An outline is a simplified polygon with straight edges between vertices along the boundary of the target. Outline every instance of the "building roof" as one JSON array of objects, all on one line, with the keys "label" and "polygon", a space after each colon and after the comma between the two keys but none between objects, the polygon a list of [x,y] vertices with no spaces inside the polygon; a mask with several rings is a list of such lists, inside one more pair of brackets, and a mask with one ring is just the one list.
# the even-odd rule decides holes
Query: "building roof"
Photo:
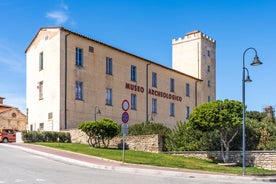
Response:
[{"label": "building roof", "polygon": [[15,108],[13,107],[8,105],[0,104],[0,113],[4,112],[11,109],[11,108]]},{"label": "building roof", "polygon": [[199,81],[203,81],[200,79],[196,78],[192,76],[171,68],[165,66],[157,63],[155,62],[144,58],[133,54],[120,49],[107,44],[102,42],[88,37],[83,35],[69,30],[63,27],[59,26],[55,26],[51,27],[41,27],[36,34],[30,43],[27,47],[25,51],[26,54],[28,50],[32,44],[34,42],[40,31],[47,29],[60,29],[62,31],[68,32],[68,33],[76,35],[89,40],[103,45],[111,48],[118,51],[132,56],[143,60],[149,63],[151,63],[160,66],[164,68],[172,71],[186,76],[194,79]]}]

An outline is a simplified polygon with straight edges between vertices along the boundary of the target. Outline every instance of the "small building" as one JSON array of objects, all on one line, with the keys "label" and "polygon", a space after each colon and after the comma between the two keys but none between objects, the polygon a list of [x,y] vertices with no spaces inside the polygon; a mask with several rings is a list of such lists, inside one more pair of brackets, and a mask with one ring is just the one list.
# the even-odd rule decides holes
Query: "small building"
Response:
[{"label": "small building", "polygon": [[126,121],[130,124],[152,121],[164,124],[173,129],[178,121],[187,121],[191,113],[196,106],[216,99],[216,41],[200,31],[189,32],[182,38],[172,39],[172,69],[102,42],[69,30],[63,27],[41,27],[26,49],[26,98],[28,117],[28,130],[52,130],[57,131],[66,129],[77,128],[80,122],[109,118],[119,123]]},{"label": "small building", "polygon": [[1,97],[0,98],[0,128],[13,128],[20,131],[25,130],[26,130],[27,120],[27,119],[26,115],[21,112],[18,108],[4,104],[3,102],[5,98]]}]

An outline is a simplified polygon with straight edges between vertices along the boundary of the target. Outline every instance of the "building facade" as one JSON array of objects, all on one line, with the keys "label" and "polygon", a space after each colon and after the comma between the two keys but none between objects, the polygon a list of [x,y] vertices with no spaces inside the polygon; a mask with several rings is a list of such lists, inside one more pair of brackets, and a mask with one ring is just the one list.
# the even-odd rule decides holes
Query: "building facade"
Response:
[{"label": "building facade", "polygon": [[5,98],[1,97],[0,98],[0,128],[12,128],[20,131],[25,130],[26,130],[27,120],[26,115],[21,112],[18,108],[8,105],[4,104],[3,102]]},{"label": "building facade", "polygon": [[[172,128],[176,125],[177,121],[187,121],[194,107],[205,102],[215,100],[215,41],[209,38],[199,31],[193,33],[193,38],[187,34],[183,39],[173,40],[173,69],[161,65],[157,63],[132,54],[62,27],[45,27],[40,29],[26,49],[26,85],[28,121],[28,129],[35,130],[58,130],[76,128],[80,122],[98,120],[104,118],[109,118],[119,123],[128,119],[129,124],[139,123],[149,121],[162,123]],[[198,74],[185,71],[185,65],[197,65]],[[197,50],[192,52],[189,46],[192,42],[201,47]],[[125,110],[129,116],[122,115]],[[187,59],[181,55],[190,55]],[[204,56],[209,53],[210,57]]]}]

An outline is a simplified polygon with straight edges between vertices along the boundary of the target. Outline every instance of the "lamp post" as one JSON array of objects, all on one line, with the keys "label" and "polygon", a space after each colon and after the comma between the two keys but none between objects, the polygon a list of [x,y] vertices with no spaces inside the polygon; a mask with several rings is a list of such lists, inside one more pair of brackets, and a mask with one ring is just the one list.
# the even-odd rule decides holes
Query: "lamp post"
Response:
[{"label": "lamp post", "polygon": [[100,108],[97,106],[95,106],[94,111],[94,121],[96,121],[96,118],[97,114],[101,114]]},{"label": "lamp post", "polygon": [[[249,76],[249,72],[247,68],[245,66],[245,55],[247,51],[252,50],[255,52],[255,56],[253,62],[250,64],[253,66],[257,66],[263,63],[258,59],[257,52],[255,48],[251,47],[250,47],[246,49],[243,54],[243,64],[242,89],[242,97],[243,109],[242,126],[242,171],[243,177],[246,173],[246,153],[245,128],[246,121],[245,118],[246,109],[245,100],[245,82],[252,82],[252,81]],[[245,71],[247,71],[247,76],[245,79]]]}]

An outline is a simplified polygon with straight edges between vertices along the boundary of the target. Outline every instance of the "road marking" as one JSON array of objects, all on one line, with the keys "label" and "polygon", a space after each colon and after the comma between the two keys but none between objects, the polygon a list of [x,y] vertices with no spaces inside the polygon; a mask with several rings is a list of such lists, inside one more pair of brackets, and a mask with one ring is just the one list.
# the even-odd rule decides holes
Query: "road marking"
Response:
[{"label": "road marking", "polygon": [[17,179],[16,178],[15,183],[19,183],[24,181],[25,180]]},{"label": "road marking", "polygon": [[47,181],[44,179],[38,179],[40,178],[36,179],[36,181],[41,182]]}]

